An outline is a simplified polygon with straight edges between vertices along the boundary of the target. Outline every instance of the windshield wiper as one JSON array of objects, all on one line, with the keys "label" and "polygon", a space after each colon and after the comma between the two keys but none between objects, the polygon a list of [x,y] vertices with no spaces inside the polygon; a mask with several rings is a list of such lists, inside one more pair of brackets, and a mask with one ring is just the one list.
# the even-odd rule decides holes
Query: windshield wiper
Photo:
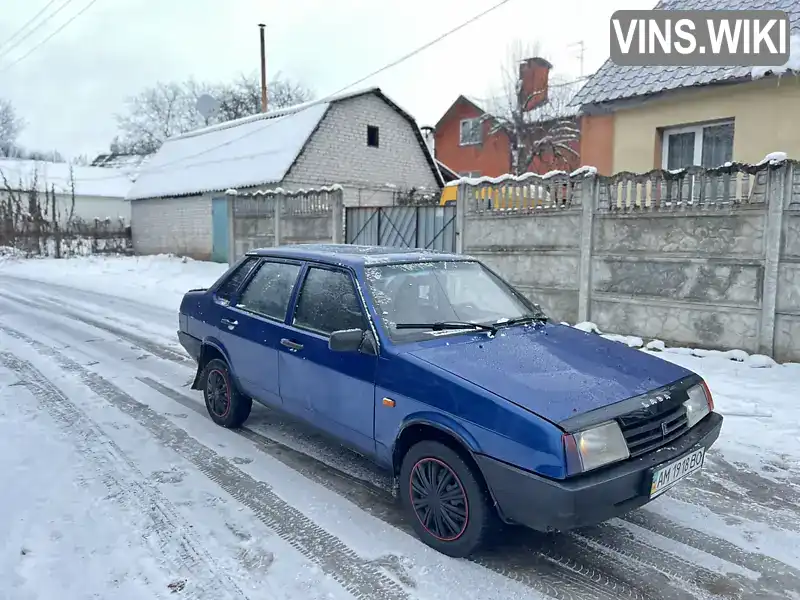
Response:
[{"label": "windshield wiper", "polygon": [[488,331],[492,333],[493,335],[497,333],[497,327],[494,325],[490,325],[479,323],[474,323],[466,321],[441,321],[430,323],[399,323],[395,325],[395,329],[429,329],[434,331],[455,330],[470,330],[474,329]]},{"label": "windshield wiper", "polygon": [[495,328],[502,326],[504,327],[541,322],[544,323],[548,322],[548,317],[543,314],[537,314],[535,315],[527,315],[505,320],[499,320],[494,323]]}]

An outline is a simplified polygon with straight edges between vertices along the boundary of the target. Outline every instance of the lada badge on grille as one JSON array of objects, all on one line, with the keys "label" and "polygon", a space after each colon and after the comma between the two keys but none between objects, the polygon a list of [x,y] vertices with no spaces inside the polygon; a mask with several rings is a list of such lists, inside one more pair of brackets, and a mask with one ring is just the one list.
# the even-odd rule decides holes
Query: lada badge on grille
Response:
[{"label": "lada badge on grille", "polygon": [[644,408],[648,408],[652,406],[657,405],[671,398],[671,394],[668,392],[663,392],[663,393],[650,397],[642,401],[641,404]]}]

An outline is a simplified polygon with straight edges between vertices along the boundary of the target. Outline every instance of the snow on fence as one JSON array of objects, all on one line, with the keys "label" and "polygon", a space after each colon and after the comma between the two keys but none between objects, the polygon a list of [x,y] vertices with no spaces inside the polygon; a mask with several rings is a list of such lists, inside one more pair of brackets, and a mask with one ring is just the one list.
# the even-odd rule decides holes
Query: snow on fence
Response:
[{"label": "snow on fence", "polygon": [[800,360],[800,164],[776,152],[757,165],[730,163],[715,169],[690,168],[673,172],[658,170],[601,177],[590,167],[573,172],[458,180],[447,185],[458,185],[456,230],[458,250],[484,260],[539,303],[558,321],[594,321],[604,330],[629,332],[645,338],[656,338],[678,345],[725,349],[739,348],[785,360]]},{"label": "snow on fence", "polygon": [[229,262],[233,262],[250,250],[255,248],[302,243],[341,243],[343,239],[343,191],[340,185],[326,187],[289,191],[279,188],[271,190],[244,193],[232,189],[227,191],[230,215],[229,222]]}]

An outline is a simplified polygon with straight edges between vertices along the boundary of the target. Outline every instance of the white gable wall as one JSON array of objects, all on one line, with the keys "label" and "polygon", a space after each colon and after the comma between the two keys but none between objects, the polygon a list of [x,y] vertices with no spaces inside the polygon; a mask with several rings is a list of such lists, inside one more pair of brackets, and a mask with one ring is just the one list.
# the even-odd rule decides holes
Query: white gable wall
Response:
[{"label": "white gable wall", "polygon": [[212,247],[212,207],[211,194],[174,198],[167,198],[131,201],[132,219],[132,239],[135,251],[140,254],[151,254],[172,253],[201,260],[211,259]]},{"label": "white gable wall", "polygon": [[[393,189],[385,185],[389,183],[403,189],[424,187],[432,192],[438,191],[438,183],[411,124],[375,93],[371,93],[333,103],[281,185],[290,189],[339,183],[345,186],[344,201],[346,205],[366,205],[391,204]],[[379,148],[367,146],[367,125],[379,126]]]}]

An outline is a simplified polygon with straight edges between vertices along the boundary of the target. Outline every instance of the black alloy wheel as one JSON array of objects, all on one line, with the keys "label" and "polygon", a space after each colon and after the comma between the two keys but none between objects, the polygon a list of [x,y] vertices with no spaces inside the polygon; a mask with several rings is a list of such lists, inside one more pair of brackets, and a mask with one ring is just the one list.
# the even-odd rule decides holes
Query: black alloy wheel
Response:
[{"label": "black alloy wheel", "polygon": [[421,524],[433,537],[444,542],[452,542],[461,537],[466,529],[469,517],[469,503],[462,484],[452,469],[443,462],[435,458],[423,458],[414,465],[411,472],[410,487],[411,503],[415,513]]},{"label": "black alloy wheel", "polygon": [[230,388],[224,374],[219,369],[214,369],[209,371],[206,383],[206,396],[209,408],[217,417],[224,419],[230,410],[231,404],[231,399]]}]

